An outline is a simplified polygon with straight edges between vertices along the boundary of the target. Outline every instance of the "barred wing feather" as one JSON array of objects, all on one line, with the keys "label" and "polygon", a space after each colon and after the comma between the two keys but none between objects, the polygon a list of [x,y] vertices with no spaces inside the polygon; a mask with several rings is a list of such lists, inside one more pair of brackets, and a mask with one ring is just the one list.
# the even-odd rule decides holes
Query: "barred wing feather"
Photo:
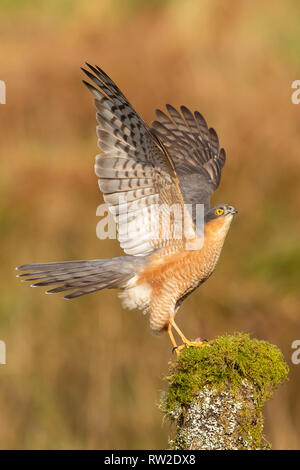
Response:
[{"label": "barred wing feather", "polygon": [[[125,253],[133,255],[146,255],[157,249],[167,246],[171,246],[176,250],[185,244],[184,236],[179,236],[173,228],[183,223],[182,218],[184,211],[184,202],[178,179],[174,167],[173,161],[157,137],[152,134],[147,126],[112,80],[99,68],[87,64],[90,70],[82,69],[94,84],[83,81],[94,95],[96,108],[98,144],[103,153],[96,156],[95,171],[99,179],[99,185],[109,209],[114,216],[118,229],[118,240]],[[185,222],[190,238],[194,236],[194,226],[190,217],[185,213]],[[170,217],[166,216],[167,210],[174,205],[182,211],[175,210]],[[153,221],[157,221],[158,226],[153,226]],[[171,221],[171,228],[165,225]]]}]

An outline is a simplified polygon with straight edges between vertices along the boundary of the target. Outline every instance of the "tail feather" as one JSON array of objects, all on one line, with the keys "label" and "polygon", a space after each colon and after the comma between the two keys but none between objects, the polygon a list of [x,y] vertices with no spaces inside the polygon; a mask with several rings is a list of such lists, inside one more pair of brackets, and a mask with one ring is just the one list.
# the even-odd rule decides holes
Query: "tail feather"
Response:
[{"label": "tail feather", "polygon": [[122,256],[117,258],[94,260],[70,261],[66,262],[27,264],[15,268],[20,271],[30,271],[17,276],[26,281],[37,281],[30,285],[33,287],[47,286],[55,284],[60,284],[45,293],[55,293],[72,290],[72,292],[64,296],[65,300],[77,297],[106,288],[124,288],[128,283],[137,273],[137,269],[145,263],[145,257],[140,257]]}]

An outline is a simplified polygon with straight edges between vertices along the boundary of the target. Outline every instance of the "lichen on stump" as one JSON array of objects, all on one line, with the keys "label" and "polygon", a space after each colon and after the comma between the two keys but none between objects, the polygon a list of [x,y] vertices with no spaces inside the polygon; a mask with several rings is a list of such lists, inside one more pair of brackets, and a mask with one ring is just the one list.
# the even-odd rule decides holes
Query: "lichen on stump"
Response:
[{"label": "lichen on stump", "polygon": [[262,409],[265,403],[272,395],[277,385],[283,382],[287,378],[288,368],[280,350],[275,346],[269,343],[255,339],[250,339],[249,334],[238,334],[222,336],[210,341],[206,347],[191,347],[184,349],[177,359],[170,365],[170,372],[168,377],[169,389],[161,400],[160,407],[168,419],[175,423],[175,437],[170,443],[171,448],[178,449],[206,450],[211,449],[265,449],[270,447],[263,435],[263,420]]}]

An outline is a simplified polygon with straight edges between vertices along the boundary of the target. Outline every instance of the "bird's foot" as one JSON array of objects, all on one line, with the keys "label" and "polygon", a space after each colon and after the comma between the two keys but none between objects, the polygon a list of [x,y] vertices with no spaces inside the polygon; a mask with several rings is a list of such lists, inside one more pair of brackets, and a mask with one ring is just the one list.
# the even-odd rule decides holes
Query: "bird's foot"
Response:
[{"label": "bird's foot", "polygon": [[179,356],[182,350],[188,347],[200,347],[209,346],[208,342],[197,337],[195,341],[191,341],[187,340],[181,345],[176,347],[177,348],[173,348],[173,352],[174,350],[178,356]]}]

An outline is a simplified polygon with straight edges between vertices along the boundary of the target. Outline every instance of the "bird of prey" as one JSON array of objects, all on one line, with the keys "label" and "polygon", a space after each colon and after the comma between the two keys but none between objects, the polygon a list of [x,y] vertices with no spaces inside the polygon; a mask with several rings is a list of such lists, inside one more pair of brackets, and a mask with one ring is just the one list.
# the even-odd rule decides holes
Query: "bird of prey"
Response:
[{"label": "bird of prey", "polygon": [[[170,105],[166,105],[167,112],[156,110],[157,119],[148,127],[117,86],[101,68],[87,64],[88,69],[81,68],[92,83],[82,81],[93,94],[96,107],[98,144],[102,152],[96,156],[95,170],[104,199],[116,222],[119,242],[127,256],[102,259],[19,265],[18,270],[26,272],[19,275],[23,280],[34,281],[33,286],[46,286],[57,284],[46,293],[68,292],[65,298],[70,299],[106,288],[122,289],[120,295],[126,308],[137,308],[149,314],[151,329],[157,333],[167,330],[174,349],[178,347],[172,330],[175,329],[185,346],[199,345],[203,343],[188,341],[175,322],[175,315],[183,300],[202,283],[206,281],[215,269],[233,216],[238,211],[232,206],[224,203],[210,208],[210,197],[219,185],[222,171],[225,161],[225,151],[220,146],[215,130],[208,127],[206,121],[198,111],[192,113],[186,106],[181,106],[179,111]],[[197,204],[204,205],[204,229],[201,233],[196,230],[196,218],[193,210],[185,210],[185,206],[191,207]],[[167,208],[174,205],[183,210],[174,212],[170,218],[160,217],[154,209],[161,206]],[[150,214],[157,214],[156,229],[144,222],[151,219]],[[179,227],[184,223],[185,230],[179,237],[174,228],[179,220]]]}]

